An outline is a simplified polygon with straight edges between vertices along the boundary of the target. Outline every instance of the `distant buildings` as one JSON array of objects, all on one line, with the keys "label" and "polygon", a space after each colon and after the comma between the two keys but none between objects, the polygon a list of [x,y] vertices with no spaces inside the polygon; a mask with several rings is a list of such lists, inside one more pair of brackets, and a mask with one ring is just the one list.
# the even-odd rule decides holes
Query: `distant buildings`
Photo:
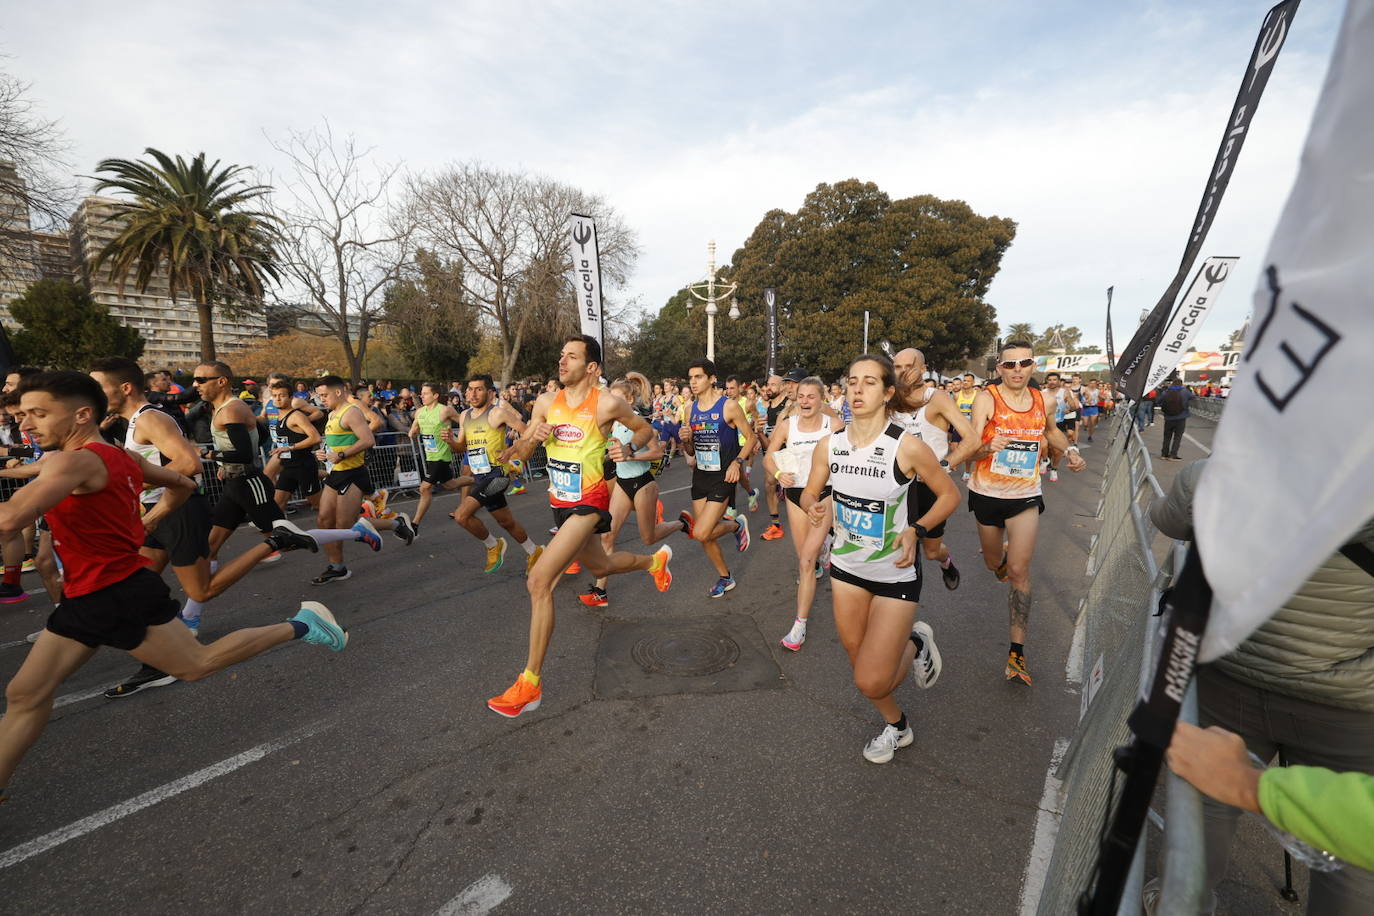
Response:
[{"label": "distant buildings", "polygon": [[[0,250],[0,322],[12,328],[17,326],[9,314],[9,303],[23,293],[29,284],[38,279],[71,279],[81,284],[124,325],[137,329],[147,341],[142,363],[148,368],[193,369],[200,359],[199,325],[194,302],[179,297],[175,305],[170,298],[166,276],[159,271],[144,294],[128,283],[123,290],[109,280],[107,268],[97,275],[92,266],[101,248],[120,231],[117,222],[106,221],[116,200],[91,195],[83,200],[71,216],[69,232],[47,233],[33,230],[26,207],[15,195],[0,192],[0,231],[12,239],[6,250]],[[216,348],[226,350],[244,346],[267,336],[267,319],[261,314],[230,320],[216,313],[214,324]],[[0,186],[16,186],[19,180],[11,164],[0,161],[0,172],[6,180]]]}]

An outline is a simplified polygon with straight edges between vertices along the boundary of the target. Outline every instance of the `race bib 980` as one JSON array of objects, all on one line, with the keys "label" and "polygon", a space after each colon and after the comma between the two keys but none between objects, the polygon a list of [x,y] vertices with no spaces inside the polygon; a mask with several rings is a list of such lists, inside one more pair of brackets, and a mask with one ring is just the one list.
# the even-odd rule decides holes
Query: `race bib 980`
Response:
[{"label": "race bib 980", "polygon": [[580,501],[582,496],[581,482],[582,478],[581,463],[549,458],[547,466],[550,484],[550,492],[553,497],[561,502],[572,503]]}]

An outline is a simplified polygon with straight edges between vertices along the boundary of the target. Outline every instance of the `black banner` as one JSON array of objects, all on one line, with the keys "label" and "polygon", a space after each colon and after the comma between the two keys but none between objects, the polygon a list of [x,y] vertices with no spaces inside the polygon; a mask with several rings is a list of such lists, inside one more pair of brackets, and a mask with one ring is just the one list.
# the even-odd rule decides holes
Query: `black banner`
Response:
[{"label": "black banner", "polygon": [[1139,400],[1161,336],[1174,310],[1174,303],[1207,235],[1229,182],[1252,120],[1300,0],[1283,0],[1269,11],[1264,20],[1228,122],[1177,272],[1161,299],[1144,320],[1113,368],[1113,375],[1124,388],[1128,400]]},{"label": "black banner", "polygon": [[778,336],[777,326],[776,289],[771,287],[764,290],[768,332],[767,333],[768,348],[767,353],[767,376],[775,375],[776,367]]},{"label": "black banner", "polygon": [[1109,366],[1115,367],[1115,356],[1111,317],[1111,306],[1114,287],[1107,287],[1107,294],[1106,323],[1106,342],[1107,362]]}]

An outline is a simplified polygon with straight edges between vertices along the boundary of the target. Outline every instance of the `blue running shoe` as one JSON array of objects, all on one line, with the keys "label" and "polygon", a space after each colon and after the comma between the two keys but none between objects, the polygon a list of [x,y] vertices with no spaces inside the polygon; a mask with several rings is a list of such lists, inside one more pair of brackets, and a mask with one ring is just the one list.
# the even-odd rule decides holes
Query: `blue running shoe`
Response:
[{"label": "blue running shoe", "polygon": [[327,607],[319,602],[306,601],[301,603],[300,611],[290,620],[307,624],[308,632],[301,638],[304,642],[326,646],[336,652],[341,651],[348,643],[348,631],[340,625]]},{"label": "blue running shoe", "polygon": [[360,518],[351,529],[358,534],[357,540],[366,544],[375,552],[381,551],[383,544],[381,537],[377,529],[365,518]]},{"label": "blue running shoe", "polygon": [[708,593],[709,598],[720,598],[727,592],[735,588],[736,584],[732,577],[721,577]]},{"label": "blue running shoe", "polygon": [[747,550],[750,544],[750,538],[747,519],[744,515],[737,514],[734,519],[738,525],[735,535],[738,550],[742,552]]}]

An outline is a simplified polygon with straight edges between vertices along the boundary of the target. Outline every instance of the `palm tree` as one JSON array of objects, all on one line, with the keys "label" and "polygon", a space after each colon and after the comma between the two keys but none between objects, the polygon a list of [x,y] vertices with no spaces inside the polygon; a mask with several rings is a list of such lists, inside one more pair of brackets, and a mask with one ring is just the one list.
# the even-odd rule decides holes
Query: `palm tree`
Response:
[{"label": "palm tree", "polygon": [[166,274],[173,303],[184,293],[196,302],[200,329],[202,360],[216,358],[212,319],[213,305],[243,297],[260,302],[266,281],[279,282],[276,253],[280,226],[270,213],[244,208],[271,191],[267,186],[248,183],[239,177],[248,167],[231,165],[221,168],[219,159],[207,166],[203,152],[189,162],[148,147],[144,152],[155,161],[104,159],[96,170],[109,175],[98,180],[96,194],[111,189],[125,192],[106,221],[123,223],[117,235],[96,255],[95,271],[108,263],[111,281],[123,286],[132,273],[135,286],[143,293],[160,271]]},{"label": "palm tree", "polygon": [[1023,322],[1008,325],[1006,331],[1006,340],[1018,340],[1035,341],[1037,336],[1031,323]]}]

